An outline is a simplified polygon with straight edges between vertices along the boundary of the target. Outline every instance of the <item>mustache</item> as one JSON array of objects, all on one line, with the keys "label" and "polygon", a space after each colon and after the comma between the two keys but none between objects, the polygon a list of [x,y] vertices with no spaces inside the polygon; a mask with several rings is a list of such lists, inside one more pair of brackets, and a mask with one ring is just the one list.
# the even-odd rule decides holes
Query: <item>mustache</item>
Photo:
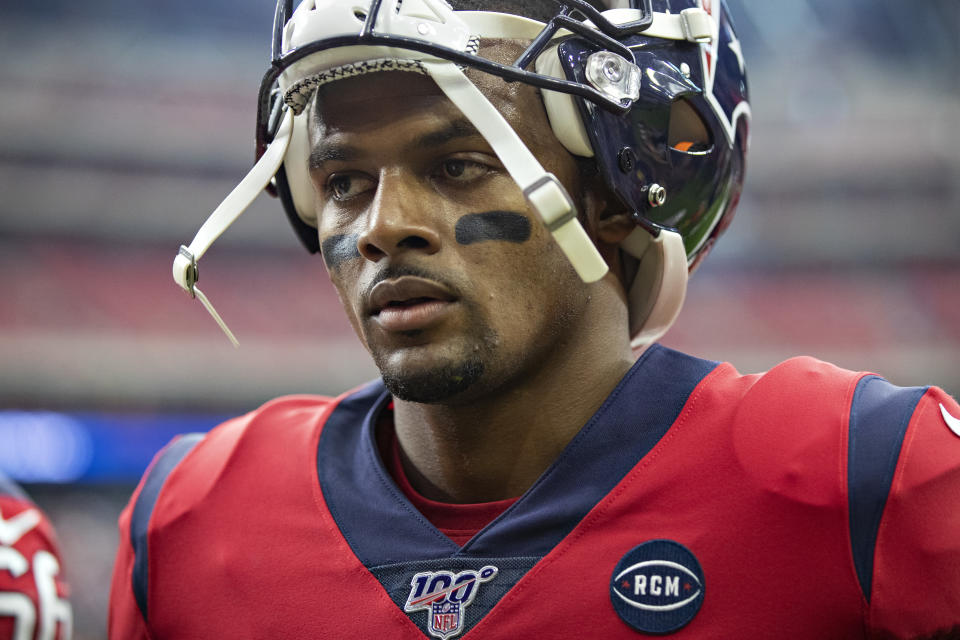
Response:
[{"label": "mustache", "polygon": [[411,276],[433,281],[441,285],[458,298],[462,298],[462,288],[451,279],[426,269],[409,265],[389,265],[378,272],[364,289],[363,295],[365,300],[369,300],[373,289],[379,283],[389,279],[395,279],[404,276]]}]

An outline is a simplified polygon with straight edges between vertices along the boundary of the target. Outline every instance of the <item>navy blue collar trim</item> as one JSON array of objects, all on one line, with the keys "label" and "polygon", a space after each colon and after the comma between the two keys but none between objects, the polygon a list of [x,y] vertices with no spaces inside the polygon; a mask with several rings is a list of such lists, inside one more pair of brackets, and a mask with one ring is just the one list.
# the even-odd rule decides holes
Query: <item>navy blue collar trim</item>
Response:
[{"label": "navy blue collar trim", "polygon": [[376,419],[391,398],[379,379],[343,399],[325,424],[317,452],[320,483],[329,511],[356,555],[368,567],[418,560],[461,557],[545,556],[656,444],[673,424],[694,388],[717,365],[654,344],[643,354],[599,409],[537,482],[512,506],[461,548],[441,533],[412,506],[394,482],[380,458],[375,439]]}]

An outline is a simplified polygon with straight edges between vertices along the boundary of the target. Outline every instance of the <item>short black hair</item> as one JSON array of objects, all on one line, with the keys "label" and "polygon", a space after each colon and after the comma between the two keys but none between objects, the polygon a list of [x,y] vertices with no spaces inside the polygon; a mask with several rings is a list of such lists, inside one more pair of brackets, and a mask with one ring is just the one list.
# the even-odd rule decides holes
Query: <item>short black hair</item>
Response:
[{"label": "short black hair", "polygon": [[[557,13],[560,5],[556,0],[449,0],[455,10],[487,11],[514,14],[534,19],[545,23]],[[601,11],[606,8],[600,0],[586,0],[596,8]]]}]

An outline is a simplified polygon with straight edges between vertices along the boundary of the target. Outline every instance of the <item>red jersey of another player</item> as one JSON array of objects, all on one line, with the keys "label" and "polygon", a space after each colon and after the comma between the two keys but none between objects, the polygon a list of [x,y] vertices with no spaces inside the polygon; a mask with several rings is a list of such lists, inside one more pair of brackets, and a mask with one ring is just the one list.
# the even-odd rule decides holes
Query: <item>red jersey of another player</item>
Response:
[{"label": "red jersey of another player", "polygon": [[72,611],[68,599],[68,588],[63,577],[53,528],[42,512],[33,504],[22,490],[7,479],[0,475],[0,640],[70,640],[72,633]]},{"label": "red jersey of another player", "polygon": [[182,436],[159,454],[123,514],[111,599],[111,638],[396,638],[400,639],[635,638],[650,634],[687,638],[925,638],[960,632],[960,405],[937,388],[898,388],[875,376],[845,371],[808,358],[792,359],[762,375],[740,375],[729,364],[713,364],[654,345],[646,352],[553,464],[524,495],[462,545],[456,544],[416,510],[396,484],[381,459],[375,434],[391,399],[379,381],[336,400],[304,396],[278,399],[205,435]]}]

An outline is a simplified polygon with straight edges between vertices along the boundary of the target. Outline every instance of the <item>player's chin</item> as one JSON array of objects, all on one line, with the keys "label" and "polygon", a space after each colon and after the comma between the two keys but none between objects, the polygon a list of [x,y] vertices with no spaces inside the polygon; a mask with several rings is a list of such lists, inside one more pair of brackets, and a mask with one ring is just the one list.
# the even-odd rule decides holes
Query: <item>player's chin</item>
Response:
[{"label": "player's chin", "polygon": [[469,357],[471,349],[463,344],[463,340],[455,338],[442,340],[421,340],[415,337],[405,344],[390,337],[386,339],[373,339],[367,342],[375,363],[383,375],[398,377],[409,375],[427,375],[432,371],[456,368]]},{"label": "player's chin", "polygon": [[397,398],[408,401],[426,403],[455,402],[471,395],[471,390],[483,386],[481,382],[497,344],[496,335],[489,331],[480,331],[478,335],[465,334],[449,335],[421,344],[414,344],[403,346],[376,344],[372,345],[371,352],[388,389]]},{"label": "player's chin", "polygon": [[485,368],[482,358],[474,357],[443,363],[433,367],[389,366],[381,367],[381,374],[385,385],[394,397],[405,401],[429,404],[434,403],[454,402],[468,392],[483,376]]}]

